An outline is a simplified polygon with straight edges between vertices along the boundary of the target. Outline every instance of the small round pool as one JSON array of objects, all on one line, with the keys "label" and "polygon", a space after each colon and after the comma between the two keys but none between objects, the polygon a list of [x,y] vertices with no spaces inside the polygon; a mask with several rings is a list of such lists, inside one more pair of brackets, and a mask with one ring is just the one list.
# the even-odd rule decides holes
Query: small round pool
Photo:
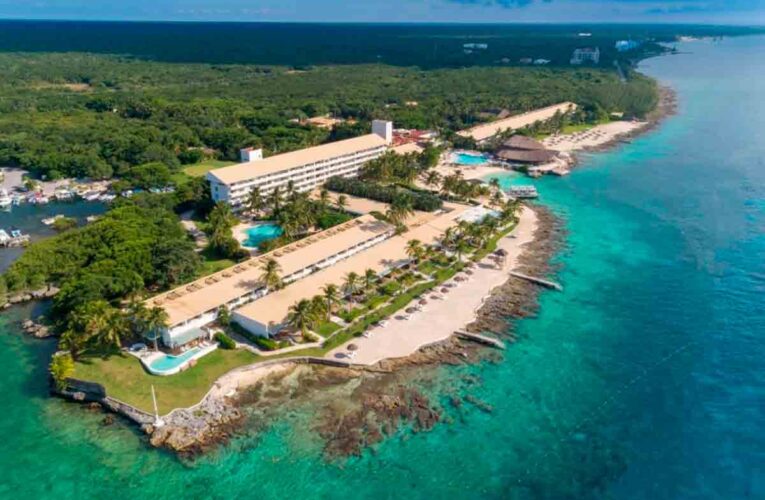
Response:
[{"label": "small round pool", "polygon": [[487,155],[462,152],[454,153],[453,158],[453,162],[462,165],[470,166],[483,165],[488,163],[488,159]]},{"label": "small round pool", "polygon": [[272,223],[264,223],[256,225],[245,230],[247,237],[242,243],[244,247],[253,248],[257,248],[262,242],[276,238],[283,234],[283,229],[278,224]]}]

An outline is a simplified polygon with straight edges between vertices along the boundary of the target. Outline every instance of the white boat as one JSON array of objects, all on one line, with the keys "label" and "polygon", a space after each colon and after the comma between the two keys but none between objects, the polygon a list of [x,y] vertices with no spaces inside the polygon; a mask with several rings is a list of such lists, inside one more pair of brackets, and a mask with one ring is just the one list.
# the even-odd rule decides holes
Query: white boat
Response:
[{"label": "white boat", "polygon": [[13,202],[12,198],[8,194],[7,190],[3,189],[0,189],[0,209],[5,209],[10,208]]},{"label": "white boat", "polygon": [[101,194],[97,192],[88,192],[83,195],[83,199],[86,201],[96,201],[100,198]]},{"label": "white boat", "polygon": [[52,217],[45,218],[41,221],[44,225],[49,226],[53,225],[56,221],[56,220],[60,219],[64,217],[65,216],[61,214],[57,214]]}]

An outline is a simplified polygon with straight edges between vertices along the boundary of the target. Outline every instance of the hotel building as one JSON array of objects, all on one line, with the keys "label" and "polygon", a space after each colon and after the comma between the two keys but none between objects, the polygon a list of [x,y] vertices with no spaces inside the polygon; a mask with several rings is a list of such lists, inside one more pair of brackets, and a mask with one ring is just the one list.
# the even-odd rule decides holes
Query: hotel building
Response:
[{"label": "hotel building", "polygon": [[[147,307],[161,307],[168,313],[168,327],[161,332],[163,343],[173,349],[191,341],[208,335],[203,327],[216,319],[221,307],[234,311],[247,304],[270,294],[261,281],[263,262],[269,259],[277,261],[280,267],[282,281],[286,284],[301,280],[326,268],[331,267],[392,237],[396,229],[389,224],[379,221],[370,215],[365,215],[258,257],[253,258],[214,274],[162,294],[146,301]],[[253,328],[244,320],[239,323],[253,333],[260,335],[269,334],[266,328]]]},{"label": "hotel building", "polygon": [[277,187],[284,190],[291,181],[297,191],[308,191],[321,185],[332,176],[352,177],[357,175],[360,169],[365,163],[382,155],[387,149],[393,138],[392,122],[376,120],[372,124],[372,133],[358,137],[264,158],[259,150],[246,149],[242,151],[242,163],[208,172],[207,177],[211,184],[212,200],[227,202],[235,210],[242,207],[252,189],[258,187],[262,196],[268,196]]}]

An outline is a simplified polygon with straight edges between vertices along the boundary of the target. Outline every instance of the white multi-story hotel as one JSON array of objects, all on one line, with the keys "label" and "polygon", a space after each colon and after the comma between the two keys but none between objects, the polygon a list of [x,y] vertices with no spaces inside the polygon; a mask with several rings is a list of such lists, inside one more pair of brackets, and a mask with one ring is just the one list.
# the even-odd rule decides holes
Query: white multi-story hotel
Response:
[{"label": "white multi-story hotel", "polygon": [[253,188],[258,187],[262,195],[267,196],[277,187],[285,189],[290,180],[297,191],[308,191],[322,184],[331,177],[338,176],[351,177],[357,175],[360,169],[365,163],[382,155],[392,141],[392,122],[376,120],[372,124],[372,133],[367,135],[273,156],[264,159],[260,150],[247,149],[242,151],[242,163],[208,172],[207,177],[211,184],[212,200],[228,202],[234,209],[241,208]]}]

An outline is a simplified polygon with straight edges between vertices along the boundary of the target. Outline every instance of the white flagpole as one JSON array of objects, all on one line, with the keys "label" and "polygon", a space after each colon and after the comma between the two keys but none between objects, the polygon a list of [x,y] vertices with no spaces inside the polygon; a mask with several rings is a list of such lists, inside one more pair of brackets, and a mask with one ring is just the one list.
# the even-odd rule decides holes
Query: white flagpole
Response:
[{"label": "white flagpole", "polygon": [[154,408],[155,415],[154,426],[157,427],[162,427],[165,423],[159,416],[157,402],[154,387],[152,383],[151,388],[152,396]]}]

